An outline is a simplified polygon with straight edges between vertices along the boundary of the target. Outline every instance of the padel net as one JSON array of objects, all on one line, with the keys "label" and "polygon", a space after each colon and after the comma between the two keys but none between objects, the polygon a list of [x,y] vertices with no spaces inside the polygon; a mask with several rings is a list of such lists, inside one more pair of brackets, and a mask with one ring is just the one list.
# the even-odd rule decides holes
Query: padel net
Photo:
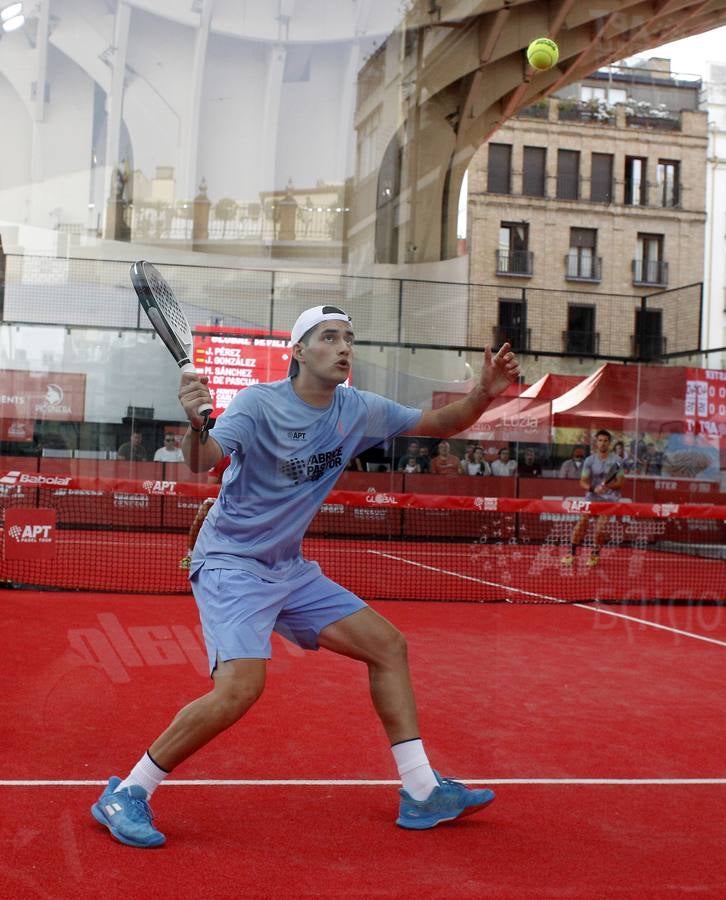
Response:
[{"label": "padel net", "polygon": [[[726,507],[703,503],[591,503],[581,498],[545,499],[405,493],[372,488],[364,491],[334,490],[311,523],[303,544],[303,555],[318,561],[325,573],[365,599],[532,603],[588,602],[592,601],[726,603]],[[202,500],[219,489],[194,482],[79,477],[4,470],[0,472],[0,502],[3,512],[0,582],[3,587],[147,593],[187,593],[190,583],[178,563],[186,551],[188,529]],[[588,538],[572,566],[563,565],[573,526],[583,514],[608,516],[608,536],[596,566],[589,565]]]}]

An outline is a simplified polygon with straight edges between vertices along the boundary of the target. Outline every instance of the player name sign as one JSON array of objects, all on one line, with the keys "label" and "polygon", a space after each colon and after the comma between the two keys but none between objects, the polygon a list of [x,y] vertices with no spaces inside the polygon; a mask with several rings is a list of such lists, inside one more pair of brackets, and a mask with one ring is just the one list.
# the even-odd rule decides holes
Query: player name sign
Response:
[{"label": "player name sign", "polygon": [[249,332],[231,329],[220,329],[219,333],[210,332],[198,333],[194,335],[194,365],[199,373],[207,375],[209,379],[208,385],[214,406],[213,417],[221,414],[240,390],[255,384],[279,380],[286,377],[291,356],[286,337],[261,336],[253,331]]}]

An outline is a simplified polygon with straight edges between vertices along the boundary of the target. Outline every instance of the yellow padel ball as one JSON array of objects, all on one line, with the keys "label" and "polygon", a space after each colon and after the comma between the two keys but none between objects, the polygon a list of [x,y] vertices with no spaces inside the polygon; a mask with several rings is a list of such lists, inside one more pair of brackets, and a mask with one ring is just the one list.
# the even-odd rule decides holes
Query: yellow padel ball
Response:
[{"label": "yellow padel ball", "polygon": [[539,70],[547,70],[556,64],[559,58],[559,49],[556,43],[548,38],[537,38],[530,43],[527,49],[527,59],[530,65]]}]

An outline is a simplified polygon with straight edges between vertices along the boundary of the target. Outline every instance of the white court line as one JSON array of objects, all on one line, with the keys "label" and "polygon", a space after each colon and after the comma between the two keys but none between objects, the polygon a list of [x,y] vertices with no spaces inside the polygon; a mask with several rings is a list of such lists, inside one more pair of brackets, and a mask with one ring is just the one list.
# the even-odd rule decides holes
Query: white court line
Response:
[{"label": "white court line", "polygon": [[464,575],[464,574],[425,564],[396,555],[387,553],[380,551],[369,549],[367,552],[390,559],[402,562],[415,567],[465,580],[474,582],[501,589],[509,593],[516,593],[556,603],[566,603],[560,598],[554,597],[547,595],[529,591],[471,576]]},{"label": "white court line", "polygon": [[[556,603],[568,603],[565,600],[547,595],[519,589],[511,586],[489,581],[417,562],[403,557],[374,550],[369,550],[368,552],[431,571],[498,588],[510,593],[516,593]],[[720,646],[726,647],[726,642],[661,624],[605,609],[600,606],[593,606],[581,603],[570,603],[568,605],[588,610],[592,612],[608,615],[639,623],[643,625]]]},{"label": "white court line", "polygon": [[[459,778],[465,784],[498,785],[572,785],[613,786],[726,785],[726,778],[545,778],[507,778],[475,779]],[[400,786],[400,780],[368,779],[191,779],[180,780],[167,779],[160,786],[253,786],[277,787],[282,786],[327,787],[351,786],[358,787],[381,786]],[[106,786],[107,780],[0,780],[0,787],[97,786]]]},{"label": "white court line", "polygon": [[710,643],[726,648],[726,641],[720,640],[675,628],[675,627],[665,625],[603,608],[599,606],[592,606],[574,602],[573,606],[600,614],[613,616],[653,628],[670,632],[675,634]]}]

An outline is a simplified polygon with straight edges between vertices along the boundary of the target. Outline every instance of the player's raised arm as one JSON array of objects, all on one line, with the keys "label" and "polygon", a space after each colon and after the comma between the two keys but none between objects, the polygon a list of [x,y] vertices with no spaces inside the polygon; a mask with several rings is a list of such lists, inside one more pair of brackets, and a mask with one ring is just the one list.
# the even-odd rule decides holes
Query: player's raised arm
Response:
[{"label": "player's raised arm", "polygon": [[484,349],[484,360],[479,381],[475,387],[464,397],[436,410],[425,410],[416,428],[407,433],[424,435],[432,437],[446,437],[456,434],[472,425],[485,410],[493,399],[518,380],[520,373],[519,363],[509,344],[505,343],[494,356],[489,346]]}]

